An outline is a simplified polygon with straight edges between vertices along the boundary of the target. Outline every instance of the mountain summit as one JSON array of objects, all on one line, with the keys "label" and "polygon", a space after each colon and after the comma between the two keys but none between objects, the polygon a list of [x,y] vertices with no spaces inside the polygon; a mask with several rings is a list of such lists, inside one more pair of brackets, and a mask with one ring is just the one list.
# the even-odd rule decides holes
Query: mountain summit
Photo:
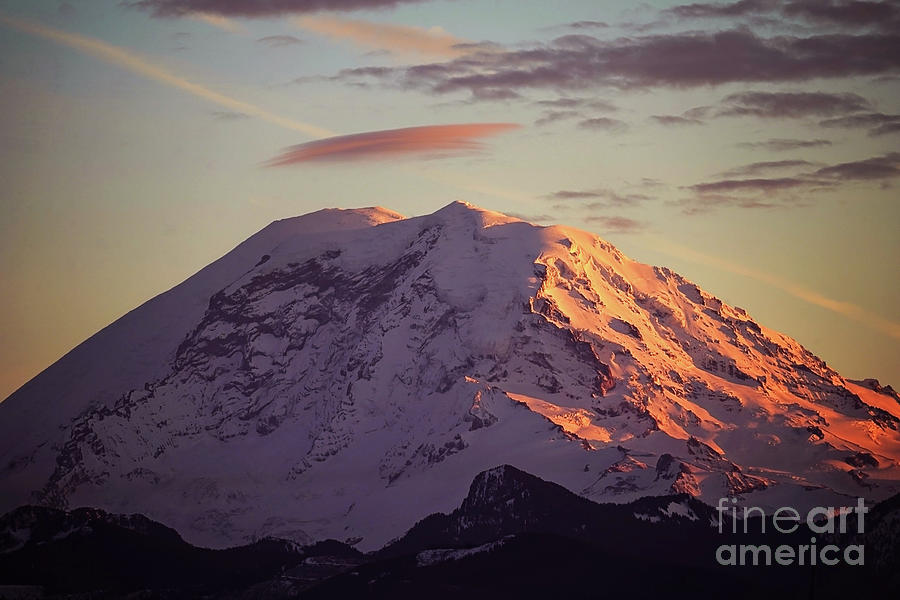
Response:
[{"label": "mountain summit", "polygon": [[383,208],[321,211],[273,223],[189,279],[124,316],[83,343],[0,404],[0,513],[27,502],[59,507],[91,506],[114,512],[139,512],[177,529],[191,543],[220,547],[272,535],[302,542],[335,537],[371,550],[400,535],[428,514],[458,507],[476,474],[507,463],[597,502],[626,502],[650,495],[688,494],[711,503],[729,494],[755,506],[851,506],[859,496],[878,501],[900,490],[900,402],[891,389],[849,382],[791,338],[766,328],[670,270],[636,263],[593,234],[561,226],[542,227],[463,203],[453,203],[430,215],[408,219]]}]

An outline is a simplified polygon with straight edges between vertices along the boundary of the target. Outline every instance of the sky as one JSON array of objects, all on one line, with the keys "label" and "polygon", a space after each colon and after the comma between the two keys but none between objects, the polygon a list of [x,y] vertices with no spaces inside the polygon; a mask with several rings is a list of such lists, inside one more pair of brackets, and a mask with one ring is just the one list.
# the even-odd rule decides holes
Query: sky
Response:
[{"label": "sky", "polygon": [[330,207],[384,206],[409,216],[428,214],[456,199],[544,224],[559,223],[595,232],[636,260],[671,268],[767,326],[789,334],[848,378],[874,377],[900,387],[900,1],[750,0],[711,3],[533,0],[0,0],[0,398],[4,398],[86,338],[145,301],[184,280],[272,221]]}]

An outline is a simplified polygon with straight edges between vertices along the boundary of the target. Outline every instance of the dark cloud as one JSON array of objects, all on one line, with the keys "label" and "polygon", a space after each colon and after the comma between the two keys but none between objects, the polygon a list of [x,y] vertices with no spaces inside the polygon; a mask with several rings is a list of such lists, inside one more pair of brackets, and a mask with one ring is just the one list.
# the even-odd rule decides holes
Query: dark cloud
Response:
[{"label": "dark cloud", "polygon": [[596,188],[588,190],[561,190],[548,195],[547,198],[559,201],[584,200],[591,200],[586,206],[593,209],[612,206],[633,206],[650,199],[647,195],[635,193],[622,193],[606,188]]},{"label": "dark cloud", "polygon": [[150,11],[154,16],[167,17],[178,17],[197,12],[227,16],[244,17],[262,17],[296,13],[305,13],[319,11],[350,11],[393,7],[403,3],[421,2],[425,0],[139,0],[127,2],[128,5]]},{"label": "dark cloud", "polygon": [[886,31],[896,30],[900,20],[900,5],[893,0],[880,2],[865,0],[794,0],[790,1],[776,0],[742,0],[732,3],[697,3],[677,6],[666,10],[663,14],[680,18],[713,18],[760,17],[760,15],[772,15],[765,20],[773,23],[780,19],[799,19],[812,24],[829,25],[845,29],[849,27],[865,27],[880,28]]},{"label": "dark cloud", "polygon": [[453,44],[452,48],[469,52],[478,50],[483,51],[501,51],[504,47],[501,45],[490,41],[472,42],[467,41]]},{"label": "dark cloud", "polygon": [[755,149],[762,149],[774,151],[786,151],[809,148],[831,146],[832,142],[825,139],[802,140],[798,139],[775,138],[771,138],[767,140],[758,142],[743,142],[738,144],[739,147]]},{"label": "dark cloud", "polygon": [[584,222],[598,225],[604,230],[609,232],[624,233],[633,233],[644,229],[645,225],[638,221],[630,218],[618,216],[591,215],[584,218]]},{"label": "dark cloud", "polygon": [[212,111],[212,115],[216,120],[225,121],[230,121],[247,119],[250,117],[245,114],[240,112],[224,111]]},{"label": "dark cloud", "polygon": [[302,40],[292,35],[271,35],[273,36],[267,36],[259,39],[256,41],[273,47],[279,47],[302,44],[304,43]]},{"label": "dark cloud", "polygon": [[543,126],[555,122],[568,119],[583,117],[582,113],[575,111],[567,111],[545,111],[540,118],[537,119],[534,124],[537,126]]},{"label": "dark cloud", "polygon": [[881,113],[869,113],[865,114],[860,114],[825,120],[818,123],[824,127],[863,128],[882,124],[895,121],[900,119],[900,115],[889,115]]},{"label": "dark cloud", "polygon": [[586,108],[603,111],[612,112],[617,111],[618,107],[606,100],[598,99],[562,97],[551,100],[540,100],[535,102],[536,105],[557,108]]},{"label": "dark cloud", "polygon": [[[785,36],[762,38],[747,30],[731,30],[711,33],[684,33],[646,36],[604,41],[588,35],[569,35],[558,38],[546,45],[500,52],[474,52],[447,62],[416,65],[408,68],[399,67],[377,75],[405,88],[422,89],[438,94],[465,91],[475,94],[488,90],[554,89],[562,91],[581,90],[604,86],[629,89],[665,86],[683,88],[739,82],[785,82],[859,75],[884,75],[900,72],[900,33],[833,34],[802,37]],[[347,79],[356,76],[353,70],[346,70],[341,75]]]},{"label": "dark cloud", "polygon": [[520,94],[513,90],[502,88],[485,88],[483,89],[473,90],[472,100],[491,100],[495,101],[500,100],[507,100],[519,98]]},{"label": "dark cloud", "polygon": [[[815,170],[786,177],[771,178],[727,179],[697,184],[683,188],[694,192],[694,196],[677,202],[687,213],[705,212],[716,206],[767,207],[783,206],[783,200],[810,199],[810,193],[819,190],[835,188],[845,183],[860,182],[880,182],[882,186],[888,186],[893,179],[900,178],[900,152],[893,152],[884,155],[822,167]],[[788,168],[792,166],[808,166],[812,164],[805,161],[775,161],[767,163],[755,163],[744,168],[746,173],[773,168]]]},{"label": "dark cloud", "polygon": [[869,135],[874,137],[879,136],[892,134],[896,133],[900,133],[900,121],[896,121],[894,122],[886,123],[868,131]]},{"label": "dark cloud", "polygon": [[[390,77],[396,73],[396,69],[392,67],[369,66],[367,67],[358,67],[345,69],[329,79],[336,80],[346,78],[364,77],[381,78]],[[303,83],[306,79],[300,78],[296,82]]]},{"label": "dark cloud", "polygon": [[686,118],[693,119],[703,119],[713,115],[714,106],[700,106],[688,110],[681,114]]},{"label": "dark cloud", "polygon": [[564,200],[594,198],[598,198],[598,192],[594,191],[561,190],[550,195],[550,197],[557,199]]},{"label": "dark cloud", "polygon": [[559,98],[551,100],[544,100],[536,101],[535,104],[541,106],[564,108],[575,108],[583,105],[583,100],[576,98]]},{"label": "dark cloud", "polygon": [[835,2],[831,0],[797,0],[785,3],[781,11],[786,16],[803,18],[809,21],[837,25],[845,27],[849,25],[860,26],[875,26],[887,29],[892,28],[900,22],[900,6],[894,1],[881,2],[854,0],[842,2]]},{"label": "dark cloud", "polygon": [[581,128],[613,132],[621,132],[627,129],[627,124],[623,121],[606,117],[597,117],[580,121],[577,125]]},{"label": "dark cloud", "polygon": [[749,198],[723,194],[706,194],[704,195],[681,199],[672,203],[681,208],[683,213],[690,216],[710,213],[717,208],[734,207],[749,209],[772,209],[781,205],[754,197]]},{"label": "dark cloud", "polygon": [[856,161],[847,162],[822,168],[816,171],[813,175],[844,181],[852,180],[856,181],[887,180],[900,177],[900,152],[893,152],[882,156]]},{"label": "dark cloud", "polygon": [[794,159],[796,160],[767,161],[757,162],[730,169],[720,175],[731,177],[738,176],[747,176],[758,175],[772,170],[791,169],[795,169],[801,167],[812,167],[814,163],[804,160]]},{"label": "dark cloud", "polygon": [[680,18],[723,18],[738,17],[773,11],[780,4],[774,0],[741,0],[733,3],[696,3],[677,6],[662,12]]},{"label": "dark cloud", "polygon": [[770,192],[809,186],[811,182],[806,178],[786,177],[772,179],[764,178],[723,180],[698,184],[687,187],[700,194],[713,193],[742,192]]},{"label": "dark cloud", "polygon": [[671,115],[654,115],[650,118],[659,123],[668,126],[697,125],[704,124],[700,119]]},{"label": "dark cloud", "polygon": [[290,147],[281,154],[267,162],[267,166],[282,166],[312,162],[337,162],[384,159],[399,156],[428,156],[473,153],[485,148],[478,138],[497,134],[519,127],[511,123],[471,123],[469,124],[437,125],[378,131],[332,137]]},{"label": "dark cloud", "polygon": [[566,24],[565,26],[574,29],[596,29],[600,28],[604,29],[609,27],[609,24],[605,22],[592,20],[584,20]]},{"label": "dark cloud", "polygon": [[868,129],[869,136],[878,136],[896,132],[900,127],[900,115],[896,114],[872,113],[865,113],[824,120],[819,123],[823,127],[835,128]]},{"label": "dark cloud", "polygon": [[872,109],[868,100],[856,94],[848,93],[839,94],[819,92],[769,92],[749,91],[730,95],[722,100],[723,107],[717,111],[717,116],[752,116],[768,118],[796,118],[810,116],[830,116]]}]

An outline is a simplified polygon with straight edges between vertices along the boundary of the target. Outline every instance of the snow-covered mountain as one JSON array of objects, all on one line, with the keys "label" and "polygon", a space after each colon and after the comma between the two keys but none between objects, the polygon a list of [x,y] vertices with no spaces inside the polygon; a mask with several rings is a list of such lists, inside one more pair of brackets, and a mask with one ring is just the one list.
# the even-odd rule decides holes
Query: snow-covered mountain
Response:
[{"label": "snow-covered mountain", "polygon": [[141,306],[93,336],[0,404],[0,513],[27,502],[140,513],[173,527],[192,543],[219,547],[271,535],[305,542],[327,538],[349,540],[363,549],[379,548],[427,515],[459,507],[475,474],[508,463],[595,501],[627,502],[643,496],[685,493],[710,502],[729,494],[761,507],[855,504],[856,496],[878,501],[900,491],[900,398],[888,387],[846,380],[792,339],[762,326],[670,270],[636,263],[593,234],[561,226],[542,227],[460,202],[410,220],[383,208],[322,211],[274,223],[178,286]]}]

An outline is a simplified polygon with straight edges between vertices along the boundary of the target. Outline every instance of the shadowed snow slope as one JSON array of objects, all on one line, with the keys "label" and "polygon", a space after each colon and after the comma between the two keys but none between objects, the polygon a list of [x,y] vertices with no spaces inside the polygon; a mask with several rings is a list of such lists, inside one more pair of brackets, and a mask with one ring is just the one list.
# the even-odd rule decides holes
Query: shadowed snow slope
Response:
[{"label": "shadowed snow slope", "polygon": [[514,465],[595,501],[626,502],[643,496],[685,493],[713,503],[726,493],[761,507],[854,504],[856,496],[878,501],[900,490],[900,402],[889,388],[848,382],[793,340],[753,321],[668,269],[635,263],[595,235],[564,227],[543,227],[455,202],[429,216],[406,219],[386,209],[326,210],[274,223],[180,285],[144,304],[93,336],[0,404],[0,512],[28,502],[60,507],[93,506],[116,512],[139,512],[175,528],[191,543],[223,547],[272,534],[302,542],[325,538],[352,539],[364,550],[379,547],[431,513],[459,506],[475,474],[501,464]]}]

